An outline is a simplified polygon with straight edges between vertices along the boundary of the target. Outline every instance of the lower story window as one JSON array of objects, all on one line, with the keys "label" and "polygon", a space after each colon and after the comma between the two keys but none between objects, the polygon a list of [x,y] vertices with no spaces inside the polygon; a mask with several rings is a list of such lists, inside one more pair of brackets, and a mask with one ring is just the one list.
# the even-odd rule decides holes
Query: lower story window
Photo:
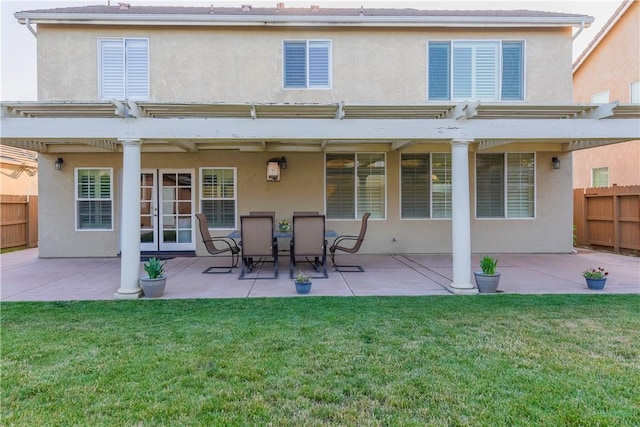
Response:
[{"label": "lower story window", "polygon": [[386,181],[386,162],[384,153],[363,153],[349,154],[326,154],[326,214],[328,219],[358,219],[366,212],[370,212],[372,218],[384,218],[386,210]]},{"label": "lower story window", "polygon": [[481,218],[533,218],[535,213],[535,158],[533,153],[503,153],[498,154],[476,154],[476,217]]},{"label": "lower story window", "polygon": [[77,168],[75,171],[76,193],[75,191],[76,207],[76,228],[79,230],[111,230],[113,227],[113,197],[112,168]]},{"label": "lower story window", "polygon": [[401,161],[401,218],[406,219],[437,218],[451,218],[451,155],[447,153],[416,153],[414,154],[402,154]]},{"label": "lower story window", "polygon": [[206,215],[208,222],[208,227],[218,229],[236,229],[236,207],[237,203],[236,180],[236,168],[200,168],[200,175],[201,182],[200,189],[200,200],[202,212]]}]

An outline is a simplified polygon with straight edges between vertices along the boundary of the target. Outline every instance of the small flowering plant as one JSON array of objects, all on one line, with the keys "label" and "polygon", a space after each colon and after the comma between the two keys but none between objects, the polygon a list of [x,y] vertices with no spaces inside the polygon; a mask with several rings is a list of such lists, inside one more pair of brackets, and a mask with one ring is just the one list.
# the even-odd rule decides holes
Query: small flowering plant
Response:
[{"label": "small flowering plant", "polygon": [[597,267],[599,268],[593,268],[583,271],[583,277],[587,278],[588,279],[604,279],[610,274],[601,267]]},{"label": "small flowering plant", "polygon": [[290,224],[287,219],[283,219],[278,223],[279,229],[281,232],[285,232],[290,231],[291,227]]}]

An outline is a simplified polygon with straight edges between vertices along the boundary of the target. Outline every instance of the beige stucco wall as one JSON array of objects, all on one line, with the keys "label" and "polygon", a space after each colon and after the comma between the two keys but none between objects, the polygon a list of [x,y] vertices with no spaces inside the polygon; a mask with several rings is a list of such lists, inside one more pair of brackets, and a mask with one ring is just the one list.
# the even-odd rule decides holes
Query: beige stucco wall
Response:
[{"label": "beige stucco wall", "polygon": [[[119,253],[120,203],[122,158],[120,154],[65,154],[62,172],[53,169],[54,156],[41,155],[40,164],[41,176],[40,257],[70,256],[115,256]],[[181,168],[194,170],[195,209],[199,211],[199,167],[237,167],[238,215],[248,214],[250,210],[275,211],[277,219],[285,218],[290,219],[294,210],[307,210],[324,212],[324,155],[319,153],[243,153],[232,151],[206,151],[197,153],[168,155],[156,153],[142,153],[142,168]],[[472,251],[480,252],[569,252],[571,248],[571,198],[565,196],[571,192],[570,169],[570,158],[567,154],[539,152],[536,156],[536,218],[515,220],[493,219],[472,219]],[[366,241],[362,249],[362,253],[451,253],[451,220],[401,220],[399,209],[399,152],[388,152],[387,157],[387,219],[370,220]],[[75,231],[75,215],[73,187],[74,167],[114,167],[115,226],[113,231]],[[285,154],[289,167],[282,171],[281,182],[266,182],[266,160]],[[327,227],[343,234],[357,234],[360,224],[359,220],[328,220]],[[470,156],[472,217],[475,216],[474,168],[475,158],[472,152]],[[553,170],[550,158],[555,155],[560,157],[563,165],[560,170]],[[206,251],[199,243],[196,248],[199,255],[205,255]],[[526,151],[531,147],[521,147]]]},{"label": "beige stucco wall", "polygon": [[[592,95],[608,90],[610,102],[616,100],[622,103],[630,103],[630,84],[640,79],[640,11],[640,2],[635,1],[577,70],[574,74],[574,102],[590,103]],[[609,185],[640,185],[640,141],[633,141],[624,143],[573,152],[574,161],[573,188],[587,188],[591,186],[591,172],[593,168],[609,167]]]},{"label": "beige stucco wall", "polygon": [[[38,40],[38,95],[40,100],[95,100],[98,96],[98,37],[140,37],[149,38],[151,100],[161,102],[293,102],[326,103],[330,102],[404,104],[421,103],[426,101],[426,53],[428,40],[449,39],[525,40],[526,102],[567,102],[571,100],[571,29],[501,30],[479,29],[471,31],[433,29],[420,30],[320,29],[300,29],[250,28],[234,29],[192,28],[93,28],[66,26],[51,26],[40,24]],[[333,84],[331,90],[283,90],[282,85],[282,42],[289,39],[328,39],[332,40]]]}]

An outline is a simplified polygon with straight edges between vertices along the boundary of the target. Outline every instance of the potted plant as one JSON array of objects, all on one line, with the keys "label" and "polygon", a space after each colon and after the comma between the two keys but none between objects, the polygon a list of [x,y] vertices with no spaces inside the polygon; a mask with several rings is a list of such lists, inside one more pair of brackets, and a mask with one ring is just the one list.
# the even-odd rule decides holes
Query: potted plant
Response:
[{"label": "potted plant", "polygon": [[284,233],[290,231],[291,228],[290,224],[287,219],[283,219],[278,223],[279,231]]},{"label": "potted plant", "polygon": [[299,271],[293,279],[296,289],[297,293],[302,294],[308,294],[310,291],[312,283],[310,275],[303,271]]},{"label": "potted plant", "polygon": [[589,289],[596,290],[602,290],[606,283],[606,279],[609,273],[601,267],[596,267],[598,268],[593,268],[583,271],[583,276],[586,280],[587,285]]},{"label": "potted plant", "polygon": [[480,293],[495,293],[499,283],[500,277],[500,273],[495,271],[498,263],[498,259],[485,255],[480,259],[480,266],[483,272],[474,272],[476,283]]},{"label": "potted plant", "polygon": [[147,276],[140,279],[140,283],[144,293],[144,296],[150,298],[156,298],[162,296],[166,283],[166,277],[164,274],[164,267],[167,262],[162,262],[157,258],[153,257],[143,266]]}]

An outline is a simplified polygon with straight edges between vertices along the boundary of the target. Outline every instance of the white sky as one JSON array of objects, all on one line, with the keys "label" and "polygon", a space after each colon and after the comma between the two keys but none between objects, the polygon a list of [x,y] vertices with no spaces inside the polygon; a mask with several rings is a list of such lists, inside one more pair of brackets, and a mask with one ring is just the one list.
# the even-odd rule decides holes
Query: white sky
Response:
[{"label": "white sky", "polygon": [[[622,0],[559,0],[551,1],[505,0],[499,1],[477,0],[425,0],[417,1],[389,0],[383,1],[361,0],[352,1],[348,0],[335,1],[323,0],[301,1],[273,0],[268,1],[252,0],[222,1],[218,0],[198,1],[175,0],[171,1],[123,0],[111,0],[111,5],[116,5],[118,1],[138,5],[210,6],[213,2],[215,7],[228,6],[238,6],[242,4],[251,4],[256,7],[275,7],[276,3],[283,1],[286,6],[297,7],[317,4],[321,7],[378,7],[399,8],[410,7],[420,9],[524,9],[592,15],[596,19],[591,27],[584,30],[574,41],[574,59],[580,54],[621,3]],[[19,25],[13,15],[16,11],[100,4],[107,4],[108,0],[51,0],[47,1],[17,0],[0,0],[1,21],[0,38],[0,101],[29,101],[37,99],[36,75],[36,39],[24,25]]]}]

